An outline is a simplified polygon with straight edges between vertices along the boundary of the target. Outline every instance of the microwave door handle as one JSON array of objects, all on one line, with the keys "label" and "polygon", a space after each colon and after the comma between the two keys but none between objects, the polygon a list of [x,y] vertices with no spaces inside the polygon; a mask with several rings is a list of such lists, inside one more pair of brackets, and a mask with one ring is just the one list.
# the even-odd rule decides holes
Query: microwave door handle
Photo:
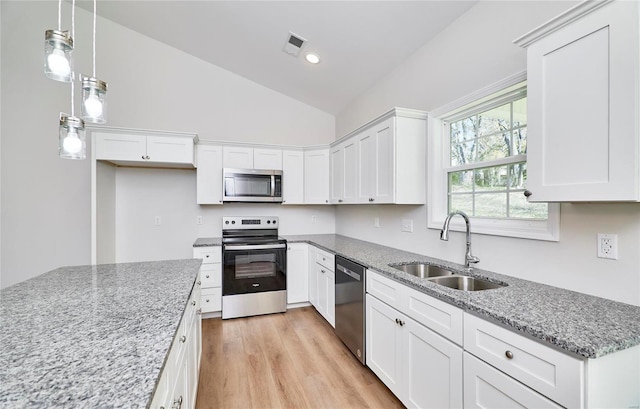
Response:
[{"label": "microwave door handle", "polygon": [[275,197],[276,193],[275,192],[275,184],[276,186],[275,180],[276,176],[275,175],[271,175],[271,196],[274,197]]},{"label": "microwave door handle", "polygon": [[277,244],[273,245],[226,245],[224,246],[224,250],[258,250],[275,249],[286,248],[286,244]]}]

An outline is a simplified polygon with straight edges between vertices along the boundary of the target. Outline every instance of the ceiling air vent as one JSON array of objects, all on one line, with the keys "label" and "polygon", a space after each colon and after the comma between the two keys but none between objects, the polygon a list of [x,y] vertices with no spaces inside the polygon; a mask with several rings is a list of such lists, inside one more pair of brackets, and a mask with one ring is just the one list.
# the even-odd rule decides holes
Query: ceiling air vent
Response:
[{"label": "ceiling air vent", "polygon": [[296,34],[289,32],[287,39],[283,48],[283,51],[286,53],[296,57],[299,55],[301,49],[307,40]]}]

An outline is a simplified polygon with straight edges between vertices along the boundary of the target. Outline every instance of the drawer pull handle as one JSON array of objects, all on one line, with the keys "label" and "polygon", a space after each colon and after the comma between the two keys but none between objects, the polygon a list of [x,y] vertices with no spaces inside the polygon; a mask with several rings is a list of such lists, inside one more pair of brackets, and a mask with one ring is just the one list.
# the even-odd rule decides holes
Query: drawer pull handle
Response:
[{"label": "drawer pull handle", "polygon": [[508,358],[506,359],[513,359],[514,356],[512,352],[508,350],[505,352],[505,356]]}]

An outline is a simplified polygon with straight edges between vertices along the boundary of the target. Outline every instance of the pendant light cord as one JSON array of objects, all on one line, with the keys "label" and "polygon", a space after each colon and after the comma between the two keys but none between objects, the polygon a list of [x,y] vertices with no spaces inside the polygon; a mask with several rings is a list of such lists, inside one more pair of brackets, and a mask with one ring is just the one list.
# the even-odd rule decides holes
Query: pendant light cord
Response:
[{"label": "pendant light cord", "polygon": [[93,78],[96,78],[96,13],[97,15],[96,8],[97,0],[94,0],[93,9],[94,9],[93,18],[93,71]]},{"label": "pendant light cord", "polygon": [[58,31],[61,31],[61,16],[62,0],[59,0],[58,9]]},{"label": "pendant light cord", "polygon": [[[75,86],[74,88],[75,78],[75,74],[72,70],[71,75],[71,116],[75,118],[75,111],[74,94]],[[71,37],[75,39],[75,0],[73,0],[72,3],[72,26]]]}]

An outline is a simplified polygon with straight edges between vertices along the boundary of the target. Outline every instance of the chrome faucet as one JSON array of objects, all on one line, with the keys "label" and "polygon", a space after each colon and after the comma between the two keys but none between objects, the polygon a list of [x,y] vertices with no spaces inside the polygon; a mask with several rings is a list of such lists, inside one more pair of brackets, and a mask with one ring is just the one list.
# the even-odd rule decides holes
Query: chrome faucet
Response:
[{"label": "chrome faucet", "polygon": [[449,225],[451,218],[457,214],[463,217],[465,221],[466,225],[466,246],[465,261],[465,265],[470,271],[471,267],[470,264],[473,263],[473,264],[477,263],[481,260],[471,254],[471,246],[470,225],[470,221],[468,216],[464,212],[460,211],[456,211],[449,214],[445,220],[443,227],[440,233],[440,239],[448,242],[449,229]]}]

